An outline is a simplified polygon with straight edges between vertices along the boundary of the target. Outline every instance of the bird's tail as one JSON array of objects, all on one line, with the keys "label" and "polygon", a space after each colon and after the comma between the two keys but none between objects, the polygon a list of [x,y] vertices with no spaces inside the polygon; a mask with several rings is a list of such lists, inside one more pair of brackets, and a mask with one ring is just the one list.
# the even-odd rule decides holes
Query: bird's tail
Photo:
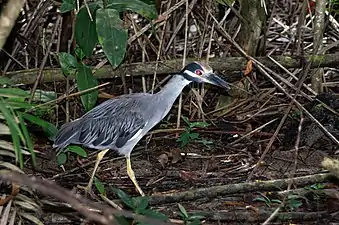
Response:
[{"label": "bird's tail", "polygon": [[66,148],[69,144],[76,144],[77,140],[78,140],[79,130],[81,129],[80,124],[81,126],[81,119],[78,119],[66,124],[62,125],[55,137],[53,147],[58,149],[62,149]]}]

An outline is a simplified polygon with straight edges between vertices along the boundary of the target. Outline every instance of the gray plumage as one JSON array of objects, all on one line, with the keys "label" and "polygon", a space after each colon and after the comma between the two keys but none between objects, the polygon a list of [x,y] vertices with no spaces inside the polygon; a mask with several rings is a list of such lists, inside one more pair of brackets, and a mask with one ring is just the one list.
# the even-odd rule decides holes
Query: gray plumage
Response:
[{"label": "gray plumage", "polygon": [[175,101],[185,86],[192,82],[205,83],[210,83],[225,88],[229,88],[228,84],[214,73],[210,67],[201,63],[194,62],[189,64],[169,81],[162,90],[155,94],[137,93],[136,94],[124,95],[106,101],[91,110],[80,118],[62,126],[55,138],[53,146],[61,150],[71,144],[80,144],[95,149],[102,150],[98,155],[91,178],[85,190],[90,191],[96,171],[101,160],[109,149],[115,150],[126,157],[127,173],[141,195],[145,195],[136,180],[131,164],[130,155],[134,147],[145,134],[157,124],[167,115]]},{"label": "gray plumage", "polygon": [[155,94],[139,93],[124,95],[106,101],[91,110],[78,119],[63,125],[55,138],[54,147],[61,149],[66,147],[70,144],[80,144],[90,148],[102,150],[105,149],[113,149],[117,151],[121,154],[126,154],[130,152],[140,139],[166,116],[178,96],[181,92],[183,88],[191,82],[179,75],[174,75],[162,90]]}]

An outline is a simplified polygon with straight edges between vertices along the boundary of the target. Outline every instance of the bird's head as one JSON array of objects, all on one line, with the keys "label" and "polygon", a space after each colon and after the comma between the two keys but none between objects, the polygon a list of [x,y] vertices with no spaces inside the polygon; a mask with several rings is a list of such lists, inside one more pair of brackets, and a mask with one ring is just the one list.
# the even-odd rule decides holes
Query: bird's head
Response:
[{"label": "bird's head", "polygon": [[221,87],[228,89],[230,89],[230,88],[227,82],[222,79],[214,73],[212,68],[208,65],[201,62],[192,62],[185,66],[181,72],[180,73],[184,78],[190,81],[200,83],[208,83]]}]

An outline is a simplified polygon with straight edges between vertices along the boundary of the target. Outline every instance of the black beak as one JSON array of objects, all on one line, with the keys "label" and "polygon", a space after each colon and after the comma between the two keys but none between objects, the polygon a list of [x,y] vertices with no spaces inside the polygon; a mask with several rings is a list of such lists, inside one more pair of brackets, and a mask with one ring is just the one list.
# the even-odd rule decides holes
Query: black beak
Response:
[{"label": "black beak", "polygon": [[209,73],[205,75],[206,82],[217,86],[222,87],[228,90],[230,89],[230,87],[226,81],[225,81],[217,75],[214,73]]}]

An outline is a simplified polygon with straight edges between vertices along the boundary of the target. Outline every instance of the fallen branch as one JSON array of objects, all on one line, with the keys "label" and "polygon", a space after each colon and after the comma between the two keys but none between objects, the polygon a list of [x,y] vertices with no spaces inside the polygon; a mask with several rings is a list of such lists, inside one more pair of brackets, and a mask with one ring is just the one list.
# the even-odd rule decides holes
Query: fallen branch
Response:
[{"label": "fallen branch", "polygon": [[[204,215],[207,219],[217,221],[227,221],[229,222],[234,221],[241,222],[239,221],[246,222],[258,222],[263,221],[272,214],[273,210],[270,211],[266,210],[251,211],[247,211],[243,210],[239,210],[228,212],[208,212],[202,211],[204,212],[195,211],[189,213],[195,213]],[[277,213],[277,217],[279,222],[286,221],[291,221],[295,220],[304,222],[307,221],[320,219],[329,216],[328,211],[319,211],[317,212],[281,212]]]},{"label": "fallen branch", "polygon": [[74,209],[90,220],[101,224],[108,225],[115,224],[115,220],[114,215],[123,216],[135,219],[141,222],[152,224],[171,224],[159,220],[148,218],[144,216],[135,214],[124,210],[117,210],[99,203],[93,202],[89,200],[78,194],[72,192],[59,186],[53,182],[47,180],[43,180],[37,177],[28,177],[27,175],[12,171],[4,170],[0,170],[0,179],[18,184],[23,186],[27,186],[33,190],[37,190],[43,194],[54,197],[61,201],[66,202]]},{"label": "fallen branch", "polygon": [[[108,65],[102,67],[96,70],[94,76],[99,79],[111,79],[117,77],[121,77],[122,74],[133,76],[153,75],[156,62],[152,61],[147,63],[134,63],[121,65],[118,69],[114,70]],[[327,67],[336,67],[339,63],[339,54],[326,54],[328,55],[314,56],[306,56],[305,58],[294,56],[293,57],[287,56],[281,56],[271,57],[282,66],[286,68],[301,68],[304,60],[308,61],[312,59],[314,60],[310,68]],[[229,57],[225,58],[217,58],[209,59],[209,63],[214,70],[219,71],[242,71],[246,66],[247,62],[244,57]],[[30,69],[21,71],[7,72],[6,76],[10,78],[15,84],[33,84],[36,80],[39,69]],[[170,60],[158,62],[158,67],[157,74],[172,74],[178,72],[182,67],[182,59],[177,60]],[[60,68],[55,69],[44,69],[43,72],[42,82],[64,81],[65,77]],[[270,59],[270,57],[258,57],[257,60],[271,69],[279,69],[280,67]],[[230,78],[230,80],[237,80],[241,79],[241,74],[238,77]],[[187,63],[191,62],[199,59],[188,58]]]},{"label": "fallen branch", "polygon": [[289,183],[291,183],[296,186],[305,186],[326,181],[333,177],[330,173],[325,173],[323,174],[318,174],[299,177],[287,179],[281,179],[266,181],[251,182],[245,183],[231,184],[218,186],[214,186],[206,188],[201,188],[193,190],[186,191],[161,195],[155,195],[151,196],[150,203],[151,205],[155,205],[167,203],[171,203],[183,201],[190,201],[203,198],[215,198],[219,196],[223,196],[232,194],[236,193],[240,193],[258,191],[268,191],[281,190],[286,189]]}]

